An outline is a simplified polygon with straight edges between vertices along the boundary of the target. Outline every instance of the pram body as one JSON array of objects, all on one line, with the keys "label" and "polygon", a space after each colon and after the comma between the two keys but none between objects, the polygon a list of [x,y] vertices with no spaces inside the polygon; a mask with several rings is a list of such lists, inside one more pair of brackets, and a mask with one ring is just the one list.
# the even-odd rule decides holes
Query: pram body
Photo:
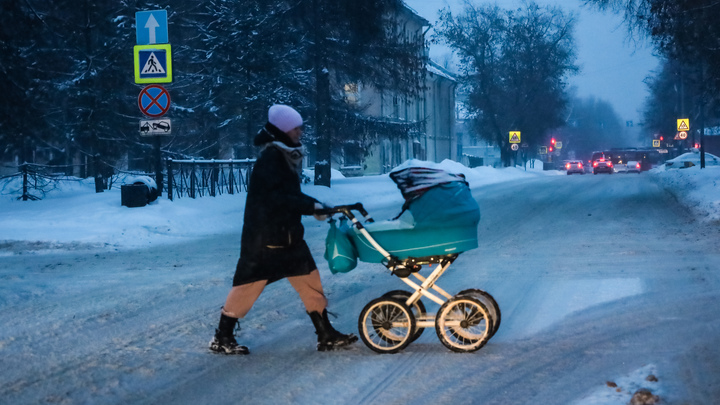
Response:
[{"label": "pram body", "polygon": [[[381,263],[415,291],[393,290],[367,304],[359,316],[358,325],[361,338],[370,349],[380,353],[395,353],[419,337],[424,328],[434,327],[442,343],[451,350],[461,352],[475,351],[484,345],[496,332],[500,322],[500,310],[492,295],[478,289],[467,289],[453,296],[440,288],[435,283],[461,253],[478,247],[477,229],[481,213],[463,176],[425,167],[412,167],[389,174],[397,184],[406,200],[401,214],[393,220],[374,222],[360,203],[326,209],[327,214],[341,213],[351,220],[353,226],[344,228],[344,236],[350,240],[355,251],[351,253],[364,262]],[[421,300],[424,296],[442,306],[437,314],[427,313]],[[438,264],[427,278],[418,273],[424,264]],[[359,211],[366,219],[365,225],[354,216],[353,210]],[[421,283],[412,281],[410,275]]]},{"label": "pram body", "polygon": [[[440,255],[455,254],[478,248],[477,229],[480,218],[479,208],[466,184],[456,181],[432,186],[419,197],[410,201],[407,208],[397,219],[366,224],[365,228],[372,238],[388,252],[399,259]],[[350,236],[357,250],[359,260],[364,262],[381,263],[385,258],[369,241],[359,229],[354,227],[349,229]]]}]

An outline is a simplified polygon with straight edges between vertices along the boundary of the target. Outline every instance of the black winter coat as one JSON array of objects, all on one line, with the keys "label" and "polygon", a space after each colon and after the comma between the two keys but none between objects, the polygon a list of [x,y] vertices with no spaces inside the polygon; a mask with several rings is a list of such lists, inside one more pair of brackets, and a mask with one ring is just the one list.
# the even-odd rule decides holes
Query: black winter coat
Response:
[{"label": "black winter coat", "polygon": [[[235,286],[265,279],[270,283],[286,277],[308,274],[317,268],[307,245],[304,240],[304,228],[301,221],[303,215],[313,215],[317,200],[301,192],[299,176],[290,166],[280,149],[271,144],[266,146],[255,163],[250,179],[244,215],[244,223],[241,240],[241,252],[233,282]],[[267,140],[268,132],[275,139],[286,140],[285,134],[268,123],[255,140]]]}]

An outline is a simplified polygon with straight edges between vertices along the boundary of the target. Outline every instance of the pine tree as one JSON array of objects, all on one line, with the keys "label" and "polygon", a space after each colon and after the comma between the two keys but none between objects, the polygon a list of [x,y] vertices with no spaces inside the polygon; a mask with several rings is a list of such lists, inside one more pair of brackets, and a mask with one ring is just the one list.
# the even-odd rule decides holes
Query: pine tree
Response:
[{"label": "pine tree", "polygon": [[315,184],[330,186],[330,172],[332,151],[347,140],[362,136],[368,138],[379,130],[384,130],[388,136],[406,136],[412,128],[407,126],[388,125],[380,120],[360,120],[354,107],[345,102],[344,85],[349,84],[368,83],[380,91],[389,88],[399,95],[413,95],[421,91],[424,74],[424,38],[410,36],[406,33],[398,30],[396,18],[405,11],[404,4],[398,0],[369,0],[360,2],[352,0],[302,0],[288,10],[297,16],[292,25],[301,40],[299,45],[303,50],[298,60],[303,71],[312,72],[304,82],[313,85],[314,99],[307,102],[314,104],[313,130],[317,146],[315,172]]}]

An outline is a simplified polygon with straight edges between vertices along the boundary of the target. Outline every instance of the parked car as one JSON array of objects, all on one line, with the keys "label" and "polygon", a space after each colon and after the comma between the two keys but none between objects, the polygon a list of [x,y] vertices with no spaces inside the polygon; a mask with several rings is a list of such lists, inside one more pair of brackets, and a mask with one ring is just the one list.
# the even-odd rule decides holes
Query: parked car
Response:
[{"label": "parked car", "polygon": [[584,174],[585,172],[583,164],[583,162],[578,160],[574,160],[566,162],[565,167],[567,171],[567,175],[570,175],[574,173]]},{"label": "parked car", "polygon": [[613,174],[614,171],[612,162],[610,160],[606,160],[602,158],[593,162],[593,174],[596,174],[604,172],[609,174]]},{"label": "parked car", "polygon": [[626,172],[629,173],[640,173],[641,171],[641,162],[637,161],[628,161],[626,166],[627,168]]},{"label": "parked car", "polygon": [[[700,166],[700,152],[696,150],[683,154],[673,159],[669,160],[665,163],[665,168],[668,169],[683,168],[695,166]],[[709,153],[705,153],[705,166],[716,166],[720,165],[720,158],[714,155]]]}]

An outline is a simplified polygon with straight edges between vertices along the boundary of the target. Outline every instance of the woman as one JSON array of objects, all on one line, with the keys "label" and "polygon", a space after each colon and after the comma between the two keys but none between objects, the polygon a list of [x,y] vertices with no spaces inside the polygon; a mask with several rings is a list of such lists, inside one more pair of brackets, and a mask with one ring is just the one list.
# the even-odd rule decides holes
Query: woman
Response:
[{"label": "woman", "polygon": [[[358,340],[353,334],[343,334],[335,330],[329,321],[326,309],[327,302],[316,265],[303,236],[302,215],[314,215],[316,209],[321,209],[323,205],[300,190],[303,153],[300,141],[303,121],[301,115],[291,107],[284,105],[273,105],[268,112],[268,122],[255,138],[254,144],[263,149],[254,166],[249,185],[241,241],[241,252],[233,281],[233,286],[222,309],[218,328],[209,348],[214,352],[229,354],[249,354],[248,348],[237,344],[234,335],[234,328],[239,319],[244,318],[266,285],[286,277],[298,293],[316,329],[318,339],[317,350],[324,351],[348,345]],[[316,216],[317,220],[325,220],[320,216]]]}]

